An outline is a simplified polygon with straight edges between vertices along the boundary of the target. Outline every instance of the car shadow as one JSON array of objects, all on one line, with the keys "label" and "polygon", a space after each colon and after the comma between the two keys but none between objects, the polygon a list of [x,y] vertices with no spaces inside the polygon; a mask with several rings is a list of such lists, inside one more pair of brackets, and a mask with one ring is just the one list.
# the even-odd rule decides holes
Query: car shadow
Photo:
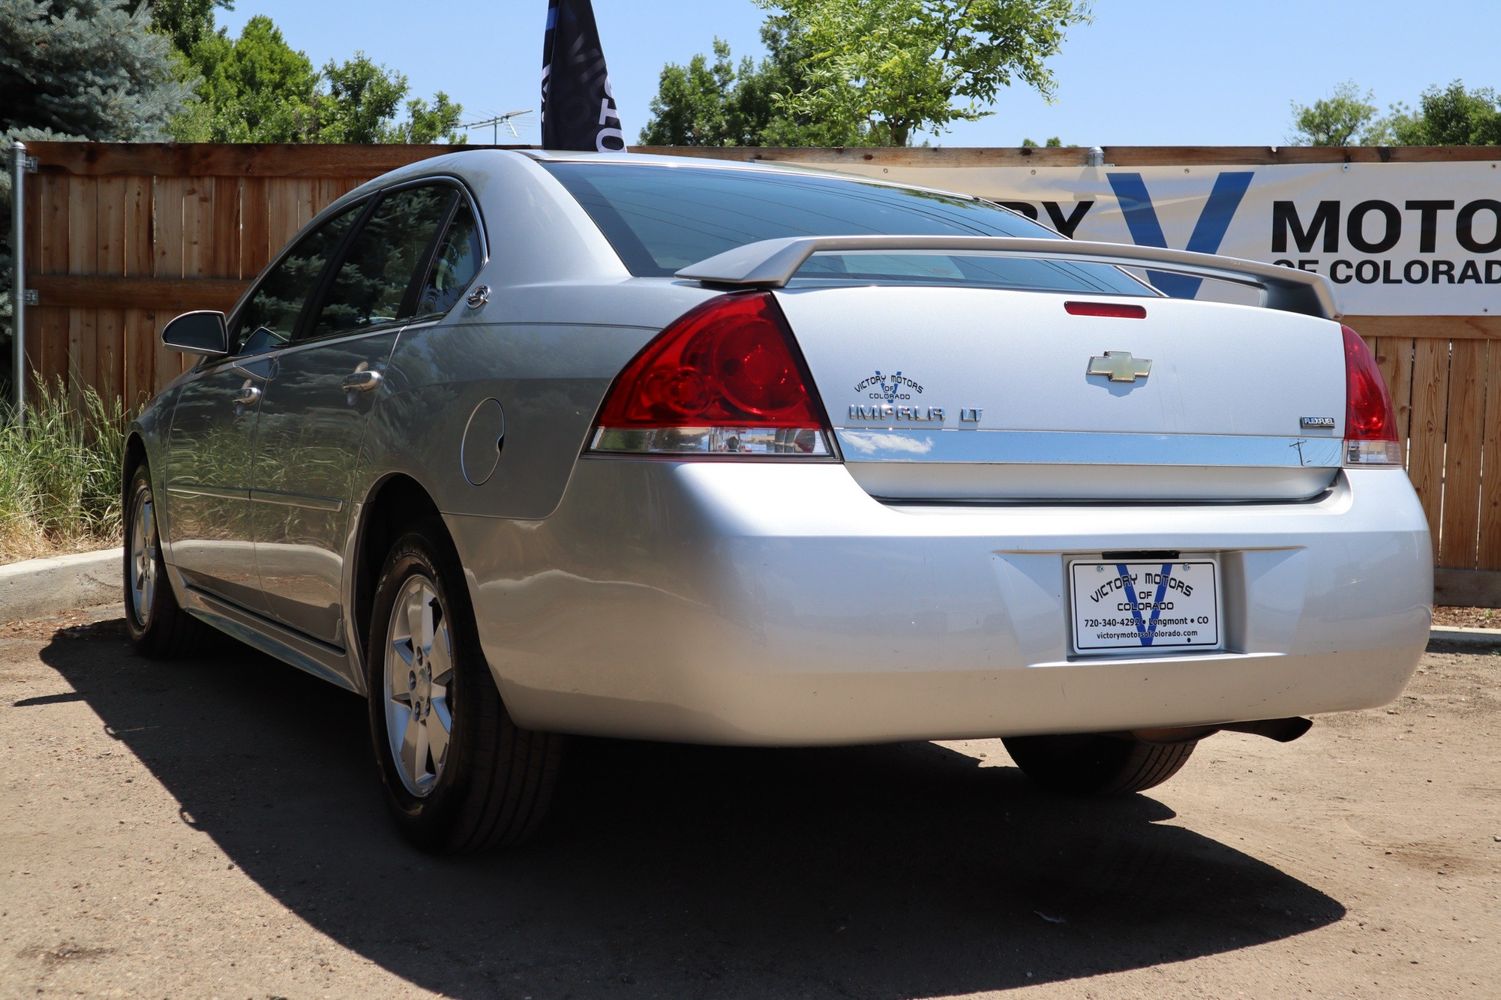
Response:
[{"label": "car shadow", "polygon": [[459,860],[436,860],[406,848],[387,821],[375,782],[361,700],[238,646],[208,659],[153,663],[130,653],[118,622],[54,637],[41,654],[181,805],[182,821],[210,835],[238,867],[300,918],[344,946],[421,988],[456,997],[507,995],[592,997],[634,987],[641,995],[680,997],[848,996],[901,998],[995,990],[1150,966],[1267,943],[1340,920],[1340,903],[1270,865],[1166,821],[1175,814],[1147,795],[1086,802],[1038,794],[1013,767],[994,767],[933,744],[773,751],[575,740],[564,778],[566,793],[544,842],[518,850]]}]

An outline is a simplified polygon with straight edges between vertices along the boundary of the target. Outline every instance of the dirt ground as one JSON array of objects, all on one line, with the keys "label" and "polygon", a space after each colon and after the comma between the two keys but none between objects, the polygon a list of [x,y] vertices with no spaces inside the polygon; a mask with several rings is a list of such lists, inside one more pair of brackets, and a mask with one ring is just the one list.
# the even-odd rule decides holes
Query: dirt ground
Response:
[{"label": "dirt ground", "polygon": [[749,751],[578,741],[561,814],[544,844],[475,860],[436,861],[404,848],[386,822],[367,755],[362,702],[286,667],[233,648],[199,661],[152,663],[129,654],[116,610],[0,628],[0,996],[617,998],[946,997],[1018,992],[1055,997],[1497,997],[1501,985],[1501,653],[1431,649],[1406,695],[1390,708],[1324,718],[1296,745],[1226,734],[1205,742],[1180,776],[1153,792],[1100,803],[1054,798],[1032,791],[995,741],[810,751]]}]

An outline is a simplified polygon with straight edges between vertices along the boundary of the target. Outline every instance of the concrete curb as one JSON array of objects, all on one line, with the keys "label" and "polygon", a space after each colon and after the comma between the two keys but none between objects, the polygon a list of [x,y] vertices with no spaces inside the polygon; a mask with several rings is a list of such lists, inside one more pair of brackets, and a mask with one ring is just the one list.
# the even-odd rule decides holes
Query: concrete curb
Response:
[{"label": "concrete curb", "polygon": [[1444,627],[1434,626],[1430,634],[1430,641],[1448,644],[1475,647],[1488,647],[1501,649],[1501,629],[1461,627]]},{"label": "concrete curb", "polygon": [[121,601],[121,551],[119,546],[98,551],[25,561],[0,567],[0,623],[44,616],[56,612],[117,602]]},{"label": "concrete curb", "polygon": [[[84,553],[25,561],[0,567],[0,622],[16,621],[73,609],[120,602],[121,549],[115,547]],[[1430,632],[1430,642],[1476,647],[1501,647],[1501,629],[1435,627]]]}]

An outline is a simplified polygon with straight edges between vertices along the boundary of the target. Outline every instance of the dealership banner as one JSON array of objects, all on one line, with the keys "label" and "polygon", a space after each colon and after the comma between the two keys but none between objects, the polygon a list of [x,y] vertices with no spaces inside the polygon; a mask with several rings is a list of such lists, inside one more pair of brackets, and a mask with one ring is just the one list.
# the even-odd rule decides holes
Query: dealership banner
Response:
[{"label": "dealership banner", "polygon": [[[841,165],[841,171],[969,193],[1008,205],[1073,238],[1185,249],[1269,262],[1321,273],[1333,282],[1341,311],[1361,315],[1501,315],[1501,168],[1494,162],[1462,163],[1372,163],[1238,166],[1060,167],[884,167],[877,164]],[[1173,296],[1245,301],[1247,295],[1225,284],[1154,272],[1150,278],[1164,291]]]}]

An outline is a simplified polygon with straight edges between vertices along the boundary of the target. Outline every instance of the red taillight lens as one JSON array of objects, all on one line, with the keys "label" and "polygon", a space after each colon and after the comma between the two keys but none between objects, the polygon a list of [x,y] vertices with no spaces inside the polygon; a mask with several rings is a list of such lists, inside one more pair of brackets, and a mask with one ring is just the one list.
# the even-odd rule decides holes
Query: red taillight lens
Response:
[{"label": "red taillight lens", "polygon": [[636,356],[615,379],[596,422],[592,450],[631,453],[829,455],[827,425],[790,332],[770,292],[725,295],[695,308],[667,327]]},{"label": "red taillight lens", "polygon": [[1345,422],[1346,464],[1401,464],[1401,455],[1394,409],[1386,384],[1373,355],[1359,334],[1348,326],[1342,326],[1346,365],[1347,404]]},{"label": "red taillight lens", "polygon": [[1068,314],[1079,316],[1143,319],[1147,314],[1144,306],[1132,304],[1085,301],[1065,301],[1064,308]]}]

